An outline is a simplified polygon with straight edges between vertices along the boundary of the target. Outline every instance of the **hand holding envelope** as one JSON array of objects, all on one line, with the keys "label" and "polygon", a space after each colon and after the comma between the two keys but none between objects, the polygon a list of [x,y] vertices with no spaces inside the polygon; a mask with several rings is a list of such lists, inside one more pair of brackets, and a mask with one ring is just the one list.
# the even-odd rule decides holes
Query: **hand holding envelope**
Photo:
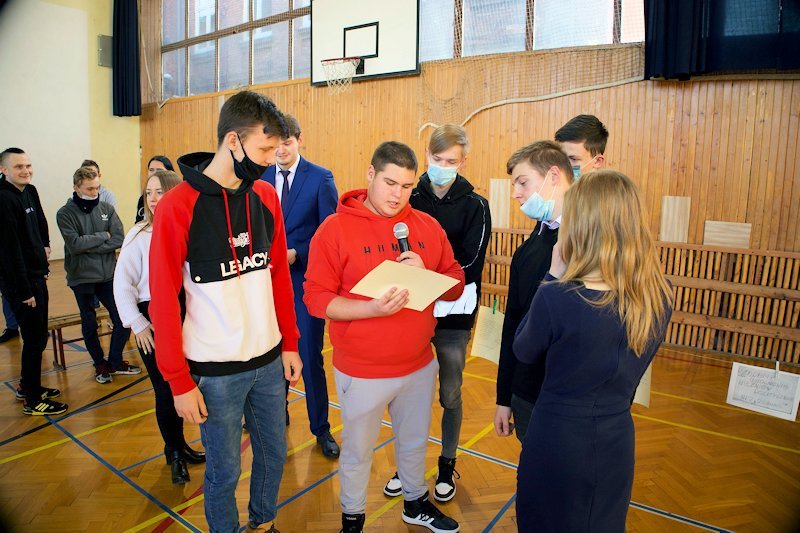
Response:
[{"label": "hand holding envelope", "polygon": [[357,283],[350,291],[350,293],[377,299],[385,295],[391,288],[396,287],[399,291],[405,289],[409,291],[409,300],[405,307],[417,311],[423,311],[448,290],[457,284],[458,280],[432,271],[389,260],[385,260]]}]

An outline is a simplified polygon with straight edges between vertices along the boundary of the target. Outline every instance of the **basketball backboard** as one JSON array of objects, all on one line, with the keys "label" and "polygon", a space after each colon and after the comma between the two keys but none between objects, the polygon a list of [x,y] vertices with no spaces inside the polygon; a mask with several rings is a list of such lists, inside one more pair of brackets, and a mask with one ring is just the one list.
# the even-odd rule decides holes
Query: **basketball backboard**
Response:
[{"label": "basketball backboard", "polygon": [[361,57],[361,64],[352,81],[382,77],[419,74],[419,0],[312,0],[311,7],[311,85],[323,85],[327,80],[320,62],[324,60],[345,57]]}]

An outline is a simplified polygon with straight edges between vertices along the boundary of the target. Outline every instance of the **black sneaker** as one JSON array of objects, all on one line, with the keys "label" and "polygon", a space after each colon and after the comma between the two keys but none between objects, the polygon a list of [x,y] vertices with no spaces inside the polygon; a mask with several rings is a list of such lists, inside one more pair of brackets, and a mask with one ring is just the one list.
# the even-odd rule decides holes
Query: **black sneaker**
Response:
[{"label": "black sneaker", "polygon": [[394,497],[398,496],[402,494],[402,483],[399,478],[397,471],[390,480],[386,484],[383,490],[384,494],[389,497]]},{"label": "black sneaker", "polygon": [[111,369],[110,375],[136,375],[142,372],[141,368],[135,365],[130,364],[127,360],[123,360],[120,368],[116,369]]},{"label": "black sneaker", "polygon": [[342,528],[340,533],[362,533],[365,521],[365,514],[350,514],[342,513]]},{"label": "black sneaker", "polygon": [[438,474],[435,485],[434,494],[435,499],[440,502],[445,502],[449,501],[455,496],[456,488],[454,476],[460,480],[460,475],[455,469],[456,458],[450,459],[440,456],[438,460]]},{"label": "black sneaker", "polygon": [[419,525],[427,528],[435,533],[443,533],[458,532],[460,528],[458,523],[451,518],[445,515],[429,501],[427,492],[423,497],[414,501],[405,501],[402,516],[402,520],[409,524]]},{"label": "black sneaker", "polygon": [[1,335],[0,333],[0,344],[7,342],[15,338],[19,337],[19,329],[5,329]]},{"label": "black sneaker", "polygon": [[99,366],[100,367],[95,367],[95,379],[98,383],[103,384],[107,383],[112,382],[111,369],[106,361]]},{"label": "black sneaker", "polygon": [[[52,388],[41,387],[41,398],[42,400],[55,398],[60,396],[61,393],[60,390]],[[25,401],[26,398],[20,387],[18,386],[15,392],[16,399],[19,401]]]},{"label": "black sneaker", "polygon": [[25,402],[22,409],[24,414],[29,415],[37,416],[54,415],[63,413],[68,410],[67,404],[45,399],[32,406]]}]

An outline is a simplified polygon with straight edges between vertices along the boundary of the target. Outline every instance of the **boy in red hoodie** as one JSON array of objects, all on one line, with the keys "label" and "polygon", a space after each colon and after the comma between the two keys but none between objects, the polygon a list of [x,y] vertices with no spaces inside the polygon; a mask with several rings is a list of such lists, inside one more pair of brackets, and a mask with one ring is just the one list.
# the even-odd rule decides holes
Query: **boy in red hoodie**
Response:
[{"label": "boy in red hoodie", "polygon": [[[416,180],[417,162],[414,152],[405,144],[386,141],[375,150],[367,173],[368,188],[345,193],[340,200],[336,213],[325,220],[312,239],[306,276],[304,301],[311,315],[330,319],[330,335],[334,350],[333,361],[336,384],[344,424],[340,462],[342,520],[344,533],[361,532],[365,519],[366,498],[374,444],[377,439],[384,410],[388,405],[396,438],[395,454],[405,502],[402,518],[407,523],[425,526],[435,532],[453,532],[459,529],[458,523],[442,513],[430,502],[424,477],[425,453],[438,366],[430,345],[436,323],[432,304],[422,312],[404,308],[409,298],[408,290],[391,289],[380,299],[371,299],[349,293],[353,286],[386,259],[401,261],[410,266],[432,270],[458,280],[457,284],[442,296],[442,300],[456,300],[464,290],[464,274],[440,225],[433,217],[409,207],[409,199]],[[401,253],[392,228],[398,221],[408,225],[411,250]]]}]

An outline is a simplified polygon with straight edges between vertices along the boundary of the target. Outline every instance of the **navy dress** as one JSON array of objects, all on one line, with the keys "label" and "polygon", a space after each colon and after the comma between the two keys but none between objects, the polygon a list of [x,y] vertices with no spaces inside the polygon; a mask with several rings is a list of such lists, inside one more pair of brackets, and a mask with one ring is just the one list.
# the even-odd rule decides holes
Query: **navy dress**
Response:
[{"label": "navy dress", "polygon": [[599,308],[587,302],[602,297],[603,292],[589,289],[580,284],[545,283],[539,288],[528,313],[518,328],[513,348],[518,360],[530,364],[545,358],[545,377],[540,395],[535,405],[523,445],[518,472],[517,518],[520,532],[624,532],[634,473],[634,427],[630,413],[631,401],[640,380],[664,338],[669,316],[659,328],[657,338],[639,358],[628,346],[625,329],[613,305],[608,308]]}]

